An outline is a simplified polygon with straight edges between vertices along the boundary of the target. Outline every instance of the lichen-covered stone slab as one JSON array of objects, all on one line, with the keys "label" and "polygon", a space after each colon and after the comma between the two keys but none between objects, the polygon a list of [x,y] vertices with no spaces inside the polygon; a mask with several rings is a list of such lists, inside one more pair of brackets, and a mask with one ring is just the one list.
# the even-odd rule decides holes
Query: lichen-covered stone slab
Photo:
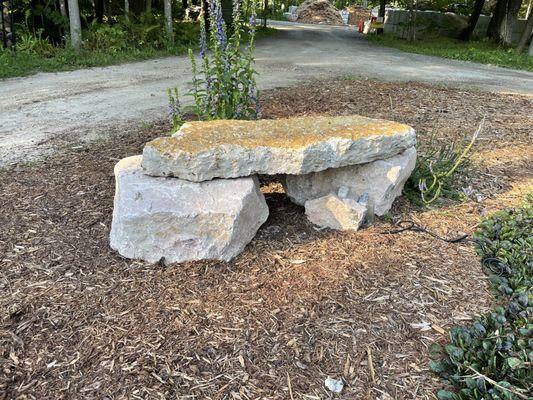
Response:
[{"label": "lichen-covered stone slab", "polygon": [[207,259],[215,259],[228,261],[240,253],[253,238],[259,228],[268,218],[268,208],[256,177],[209,181],[199,183],[173,178],[154,177],[145,175],[140,165],[141,156],[124,158],[115,166],[116,188],[113,216],[110,238],[110,245],[124,257],[154,262],[162,261],[168,263]]},{"label": "lichen-covered stone slab", "polygon": [[369,203],[373,208],[375,215],[383,215],[389,211],[395,198],[401,194],[403,187],[416,165],[416,149],[412,147],[395,156],[383,160],[379,160],[369,163],[328,170],[304,175],[286,175],[283,180],[283,186],[288,197],[297,204],[304,205],[307,201],[319,198],[332,193],[338,193],[342,187],[354,199],[367,194]]},{"label": "lichen-covered stone slab", "polygon": [[256,174],[293,174],[298,175],[351,165],[360,164],[391,157],[414,145],[416,141],[415,132],[410,126],[394,122],[357,116],[342,116],[338,117],[303,117],[287,119],[248,121],[225,120],[187,123],[172,137],[154,139],[146,145],[143,152],[142,166],[148,174],[155,176],[172,176],[192,181],[199,182],[217,178],[241,177]]}]

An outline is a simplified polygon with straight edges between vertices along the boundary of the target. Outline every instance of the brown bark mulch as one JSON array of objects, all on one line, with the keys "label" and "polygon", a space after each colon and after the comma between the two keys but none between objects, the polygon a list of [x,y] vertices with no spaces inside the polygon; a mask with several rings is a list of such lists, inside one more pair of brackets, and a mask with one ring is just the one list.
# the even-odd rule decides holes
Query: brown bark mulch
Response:
[{"label": "brown bark mulch", "polygon": [[[114,190],[113,166],[120,158],[140,153],[145,142],[169,129],[164,123],[81,147],[69,145],[45,161],[0,170],[0,399],[431,399],[442,384],[426,367],[432,343],[444,341],[450,326],[467,322],[472,314],[485,310],[493,300],[470,241],[452,244],[412,232],[393,235],[382,234],[392,226],[387,219],[379,219],[373,227],[354,233],[315,230],[305,219],[302,208],[288,202],[275,180],[264,185],[271,216],[245,251],[231,263],[209,261],[166,266],[123,259],[107,247]],[[440,143],[460,140],[473,132],[482,118],[486,117],[485,130],[476,146],[475,169],[469,179],[474,191],[473,200],[462,203],[446,202],[432,210],[417,209],[402,198],[397,200],[392,213],[395,219],[410,219],[444,236],[472,232],[482,215],[518,201],[522,193],[532,189],[532,154],[533,98],[409,84],[396,84],[354,80],[305,83],[297,88],[271,90],[262,94],[264,118],[319,114],[359,114],[410,123],[419,133],[422,150],[431,138]],[[334,395],[323,386],[327,377],[342,378],[346,384],[341,395]]]}]

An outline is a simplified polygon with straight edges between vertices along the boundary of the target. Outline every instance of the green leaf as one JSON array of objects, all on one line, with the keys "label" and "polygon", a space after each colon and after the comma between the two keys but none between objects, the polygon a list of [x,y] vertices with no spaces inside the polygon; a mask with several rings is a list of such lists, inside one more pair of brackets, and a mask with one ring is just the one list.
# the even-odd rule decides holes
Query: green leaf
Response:
[{"label": "green leaf", "polygon": [[430,370],[436,373],[441,373],[445,371],[446,369],[446,364],[444,363],[445,362],[432,360],[432,361],[429,362],[429,366]]},{"label": "green leaf", "polygon": [[506,359],[506,361],[509,367],[514,370],[514,369],[518,368],[523,364],[522,360],[519,359],[515,357],[511,357]]},{"label": "green leaf", "polygon": [[459,347],[451,345],[447,345],[445,348],[446,352],[450,357],[456,361],[461,361],[464,355],[464,350]]},{"label": "green leaf", "polygon": [[440,390],[437,394],[438,399],[441,400],[458,400],[459,398],[458,396],[451,392],[444,390]]}]

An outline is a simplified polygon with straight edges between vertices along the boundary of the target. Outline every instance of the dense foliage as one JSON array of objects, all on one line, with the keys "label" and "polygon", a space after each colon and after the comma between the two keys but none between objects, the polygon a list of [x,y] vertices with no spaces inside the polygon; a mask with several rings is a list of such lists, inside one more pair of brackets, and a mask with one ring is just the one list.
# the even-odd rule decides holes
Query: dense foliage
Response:
[{"label": "dense foliage", "polygon": [[421,205],[429,205],[437,201],[442,197],[456,200],[465,196],[459,184],[464,180],[464,176],[468,174],[470,163],[469,157],[473,146],[482,129],[482,123],[469,142],[463,146],[458,145],[454,143],[440,145],[434,144],[432,140],[425,149],[419,152],[415,168],[404,187],[404,193],[413,203]]},{"label": "dense foliage", "polygon": [[[193,97],[196,115],[202,120],[223,119],[256,119],[259,114],[259,102],[253,62],[255,31],[255,15],[253,11],[247,25],[243,17],[242,0],[233,1],[233,19],[232,34],[228,37],[226,25],[222,16],[220,0],[209,0],[210,30],[206,32],[205,24],[201,23],[200,42],[200,53],[201,65],[199,69],[192,51],[189,52],[193,74],[192,91],[188,94]],[[177,88],[169,89],[169,110],[170,118],[176,128],[181,124],[182,117]],[[244,48],[241,42],[247,36],[247,43]],[[245,36],[245,30],[248,25],[250,31]]]},{"label": "dense foliage", "polygon": [[82,50],[77,52],[68,46],[55,46],[41,36],[20,32],[16,51],[0,49],[0,79],[9,77],[25,75],[40,71],[60,71],[88,67],[109,65],[119,62],[139,60],[154,57],[185,53],[188,48],[197,48],[197,39],[199,32],[199,24],[188,22],[175,22],[174,27],[176,42],[169,43],[162,28],[153,28],[154,24],[136,24],[130,20],[129,24],[125,23],[107,24],[93,23],[83,31],[84,42]]},{"label": "dense foliage", "polygon": [[505,304],[476,318],[474,323],[467,327],[456,327],[451,330],[450,343],[443,348],[434,349],[444,355],[440,360],[431,362],[430,367],[448,381],[455,389],[454,391],[442,390],[437,393],[440,400],[470,400],[529,399],[533,389],[533,319],[533,195],[528,195],[520,208],[500,212],[483,221],[475,236],[476,250],[481,257],[492,286]]},{"label": "dense foliage", "polygon": [[491,217],[482,222],[478,231],[475,236],[477,253],[482,257],[486,273],[488,274],[493,286],[501,295],[508,296],[518,293],[525,293],[533,287],[533,278],[532,274],[533,262],[533,195],[529,195],[521,208],[507,210],[496,213]]}]

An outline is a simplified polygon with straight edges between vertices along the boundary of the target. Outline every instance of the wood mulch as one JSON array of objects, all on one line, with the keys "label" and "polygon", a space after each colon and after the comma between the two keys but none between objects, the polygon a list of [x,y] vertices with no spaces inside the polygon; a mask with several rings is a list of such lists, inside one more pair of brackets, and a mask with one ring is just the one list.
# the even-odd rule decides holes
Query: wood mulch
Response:
[{"label": "wood mulch", "polygon": [[[198,262],[166,266],[123,259],[107,247],[114,190],[113,166],[120,158],[140,153],[144,143],[169,129],[164,123],[81,147],[69,145],[42,162],[11,167],[0,172],[0,399],[433,399],[442,382],[427,369],[431,344],[446,341],[447,331],[453,325],[468,322],[471,315],[486,309],[494,302],[470,241],[450,244],[419,233],[383,234],[392,224],[386,219],[378,219],[373,227],[354,233],[315,230],[306,220],[302,208],[288,202],[276,180],[266,182],[264,188],[271,216],[245,251],[232,262]],[[298,87],[262,93],[264,118],[322,114],[359,114],[410,123],[419,133],[422,150],[431,138],[440,143],[460,140],[472,134],[483,116],[486,128],[476,146],[475,168],[469,177],[474,199],[463,203],[446,202],[431,210],[418,209],[400,197],[393,208],[394,220],[410,219],[446,237],[473,231],[482,215],[519,201],[521,195],[532,188],[532,97],[493,94],[412,84],[396,84],[359,80],[339,80],[306,83]],[[328,391],[323,384],[327,376],[345,380],[344,390],[339,396]]]}]

